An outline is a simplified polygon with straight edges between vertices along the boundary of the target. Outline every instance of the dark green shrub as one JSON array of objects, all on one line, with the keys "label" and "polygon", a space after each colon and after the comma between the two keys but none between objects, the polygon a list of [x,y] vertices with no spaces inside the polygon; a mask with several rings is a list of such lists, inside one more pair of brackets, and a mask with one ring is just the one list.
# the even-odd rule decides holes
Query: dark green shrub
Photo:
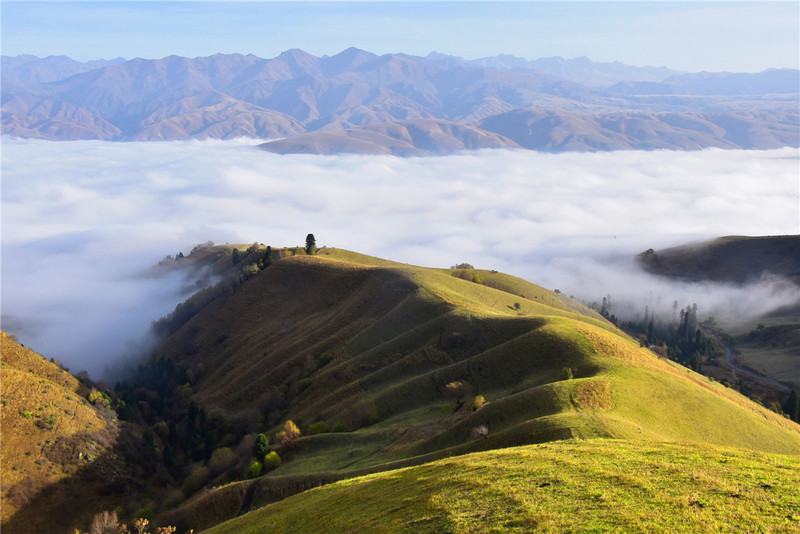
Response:
[{"label": "dark green shrub", "polygon": [[562,379],[565,380],[570,380],[574,378],[573,372],[571,368],[567,367],[566,367],[562,369]]},{"label": "dark green shrub", "polygon": [[318,369],[321,368],[332,361],[334,359],[334,355],[330,352],[325,352],[317,357],[316,361]]},{"label": "dark green shrub", "polygon": [[312,424],[308,428],[308,434],[313,435],[330,432],[330,426],[324,421],[320,421]]},{"label": "dark green shrub", "polygon": [[331,428],[331,432],[337,433],[340,432],[347,432],[347,425],[343,422],[336,422]]}]

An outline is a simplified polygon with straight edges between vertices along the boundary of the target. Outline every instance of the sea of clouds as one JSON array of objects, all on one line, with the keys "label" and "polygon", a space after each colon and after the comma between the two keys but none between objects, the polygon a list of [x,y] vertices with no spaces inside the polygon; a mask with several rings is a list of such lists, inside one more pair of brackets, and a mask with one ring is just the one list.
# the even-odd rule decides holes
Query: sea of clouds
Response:
[{"label": "sea of clouds", "polygon": [[633,258],[638,252],[724,235],[771,235],[800,233],[799,150],[674,152],[670,151],[548,154],[525,151],[487,150],[442,157],[405,159],[388,156],[341,156],[277,155],[257,150],[255,141],[196,141],[144,143],[72,142],[2,139],[2,327],[45,356],[57,358],[72,369],[101,374],[109,361],[146,352],[145,338],[150,322],[172,310],[185,296],[180,272],[160,277],[146,276],[147,269],[169,254],[186,253],[197,243],[263,243],[275,246],[303,245],[307,233],[314,233],[318,245],[344,248],[406,263],[444,267],[463,262],[516,275],[590,303],[610,294],[618,312],[639,313],[647,306],[667,315],[676,299],[682,307],[696,301],[702,315],[730,316],[759,313],[798,299],[796,288],[767,281],[746,287],[666,282],[637,271]]}]

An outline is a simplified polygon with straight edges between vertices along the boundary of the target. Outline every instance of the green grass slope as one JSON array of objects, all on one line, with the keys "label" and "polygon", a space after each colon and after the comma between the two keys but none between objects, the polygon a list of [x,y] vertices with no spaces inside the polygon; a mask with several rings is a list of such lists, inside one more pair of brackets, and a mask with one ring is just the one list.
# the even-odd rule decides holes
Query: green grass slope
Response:
[{"label": "green grass slope", "polygon": [[[200,528],[303,489],[349,476],[422,463],[450,455],[566,439],[616,438],[651,441],[693,441],[774,453],[800,455],[800,427],[723,386],[648,352],[592,311],[571,300],[523,280],[488,271],[431,269],[388,262],[344,251],[324,249],[316,256],[290,256],[259,272],[232,293],[211,302],[160,346],[155,356],[173,358],[196,378],[193,397],[209,411],[249,421],[252,427],[273,435],[281,422],[292,418],[305,433],[312,422],[342,423],[348,432],[305,435],[294,450],[281,451],[286,462],[268,477],[281,487],[256,499],[259,483],[242,482],[199,496],[170,518],[174,523]],[[222,500],[226,511],[197,523],[185,523]],[[462,383],[459,396],[448,394],[447,383]],[[278,484],[282,477],[296,477],[288,487]],[[473,411],[478,395],[487,403]]]},{"label": "green grass slope", "polygon": [[658,443],[610,440],[561,442],[505,449],[450,458],[419,466],[347,480],[300,494],[229,521],[206,532],[213,534],[336,532],[428,532],[432,533],[505,532],[795,532],[800,531],[800,458],[687,443]]}]

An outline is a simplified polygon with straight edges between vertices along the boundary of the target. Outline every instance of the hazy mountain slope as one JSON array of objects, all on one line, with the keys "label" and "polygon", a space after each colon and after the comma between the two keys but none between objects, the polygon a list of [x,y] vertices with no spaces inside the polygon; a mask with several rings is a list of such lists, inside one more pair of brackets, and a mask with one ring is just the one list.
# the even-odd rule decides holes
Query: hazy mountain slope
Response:
[{"label": "hazy mountain slope", "polygon": [[287,115],[240,101],[218,92],[210,92],[182,99],[151,114],[140,123],[141,130],[133,136],[133,140],[151,140],[197,138],[225,139],[242,137],[263,138],[276,138],[300,134],[305,130],[298,121]]},{"label": "hazy mountain slope", "polygon": [[508,137],[527,149],[550,151],[590,151],[644,149],[696,150],[709,147],[755,149],[800,145],[800,130],[795,126],[800,120],[800,113],[751,112],[747,113],[646,113],[638,112],[604,113],[589,115],[531,109],[520,109],[487,118],[479,123],[480,128]]},{"label": "hazy mountain slope", "polygon": [[627,95],[637,94],[642,95],[652,94],[665,95],[752,95],[775,94],[797,94],[800,90],[800,75],[796,69],[770,69],[759,73],[713,73],[705,72],[676,74],[665,79],[659,83],[655,82],[637,82],[625,81],[608,88],[609,92]]},{"label": "hazy mountain slope", "polygon": [[591,87],[609,87],[620,82],[660,82],[680,72],[664,67],[656,67],[648,66],[642,67],[627,65],[620,62],[595,62],[583,57],[567,59],[558,56],[531,60],[505,54],[473,60],[467,60],[460,57],[447,55],[433,52],[425,58],[446,65],[459,65],[506,70],[533,70],[549,74],[565,80]]},{"label": "hazy mountain slope", "polygon": [[[196,58],[170,56],[161,59],[79,63],[65,58],[12,57],[3,70],[3,134],[51,139],[155,140],[159,139],[251,137],[270,140],[317,132],[322,135],[297,141],[280,152],[334,153],[338,150],[362,153],[401,153],[409,155],[471,148],[457,134],[439,138],[434,151],[414,141],[409,148],[371,130],[355,132],[356,128],[422,119],[458,122],[474,128],[487,120],[495,134],[519,129],[515,121],[521,110],[536,109],[562,118],[541,141],[523,136],[514,139],[519,145],[540,150],[609,150],[627,148],[697,149],[711,146],[730,148],[769,148],[800,145],[793,70],[767,71],[757,74],[675,74],[665,81],[647,82],[635,80],[658,80],[667,71],[630,68],[620,64],[596,64],[587,60],[551,58],[530,62],[506,56],[470,61],[434,55],[424,58],[400,54],[376,55],[353,47],[333,56],[320,58],[294,48],[268,60],[251,55],[225,54]],[[603,79],[629,73],[635,81],[605,91],[595,87]],[[670,89],[638,89],[642,83],[672,84]],[[662,120],[663,112],[672,112],[670,121]],[[477,133],[484,140],[492,133]]]},{"label": "hazy mountain slope", "polygon": [[749,530],[768,532],[792,532],[799,521],[800,495],[794,490],[800,483],[800,457],[763,454],[703,445],[591,440],[513,448],[445,459],[426,465],[367,476],[308,491],[219,525],[208,533],[315,532],[597,532],[617,530],[628,532],[699,532]]},{"label": "hazy mountain slope", "polygon": [[640,265],[653,274],[692,281],[708,280],[720,282],[744,283],[757,280],[768,274],[787,278],[800,285],[800,235],[772,236],[757,237],[729,236],[708,241],[656,251],[648,251],[638,256]]},{"label": "hazy mountain slope", "polygon": [[2,78],[16,78],[27,83],[36,84],[62,80],[74,75],[100,68],[125,62],[121,57],[111,60],[97,60],[86,62],[80,62],[65,56],[50,56],[45,58],[29,55],[14,56],[2,56]]},{"label": "hazy mountain slope", "polygon": [[49,97],[40,97],[30,94],[18,94],[3,99],[2,108],[2,127],[4,132],[21,137],[52,139],[105,139],[112,138],[120,134],[121,130],[95,113],[60,99]]},{"label": "hazy mountain slope", "polygon": [[[341,424],[350,431],[303,436],[297,449],[281,450],[285,463],[263,482],[242,482],[194,499],[167,518],[183,526],[204,527],[256,505],[348,475],[422,463],[449,455],[560,439],[604,437],[656,441],[697,441],[783,453],[800,454],[800,427],[737,393],[647,351],[587,308],[533,284],[489,271],[431,269],[393,264],[333,249],[322,249],[316,257],[300,255],[282,259],[255,275],[229,296],[211,302],[156,349],[155,358],[170,358],[196,378],[193,398],[210,413],[225,413],[273,436],[282,420],[293,419],[305,433],[311,423]],[[203,523],[189,523],[202,508]],[[457,394],[447,393],[450,383],[460,384]]]},{"label": "hazy mountain slope", "polygon": [[[2,333],[0,379],[2,401],[1,422],[3,432],[0,447],[2,451],[2,526],[10,532],[42,532],[53,525],[53,517],[60,516],[59,523],[67,529],[75,518],[84,518],[105,506],[113,506],[114,499],[100,488],[122,471],[121,460],[110,452],[118,434],[118,429],[110,412],[90,404],[84,397],[87,392],[75,377],[32,351],[18,344]],[[33,502],[39,502],[36,507],[29,506]]]},{"label": "hazy mountain slope", "polygon": [[274,153],[300,153],[323,154],[351,153],[362,154],[390,154],[398,156],[426,156],[449,153],[454,151],[487,148],[521,148],[514,141],[499,135],[455,122],[427,119],[370,125],[359,129],[329,130],[307,134],[262,144],[261,148]]}]

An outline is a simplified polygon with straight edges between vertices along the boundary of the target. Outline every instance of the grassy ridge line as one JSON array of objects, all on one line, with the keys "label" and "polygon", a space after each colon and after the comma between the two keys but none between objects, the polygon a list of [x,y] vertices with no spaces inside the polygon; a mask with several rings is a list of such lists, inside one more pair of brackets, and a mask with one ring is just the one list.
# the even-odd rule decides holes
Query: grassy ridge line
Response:
[{"label": "grassy ridge line", "polygon": [[[597,320],[594,324],[607,328],[609,324],[595,311],[572,300],[525,280],[499,272],[477,269],[468,271],[480,276],[481,283],[472,282],[453,276],[455,270],[419,267],[376,258],[340,249],[321,249],[317,257],[324,257],[365,266],[387,268],[406,273],[411,281],[425,288],[438,298],[455,306],[479,314],[522,315],[565,315],[585,319],[593,318]],[[515,302],[520,304],[519,311],[514,307]]]},{"label": "grassy ridge line", "polygon": [[800,530],[800,457],[779,455],[687,443],[652,443],[618,440],[593,440],[560,442],[491,451],[440,460],[424,465],[355,478],[314,489],[228,521],[206,532],[213,534],[271,532],[432,532],[597,532],[617,529],[626,532],[742,532],[788,532]]}]

